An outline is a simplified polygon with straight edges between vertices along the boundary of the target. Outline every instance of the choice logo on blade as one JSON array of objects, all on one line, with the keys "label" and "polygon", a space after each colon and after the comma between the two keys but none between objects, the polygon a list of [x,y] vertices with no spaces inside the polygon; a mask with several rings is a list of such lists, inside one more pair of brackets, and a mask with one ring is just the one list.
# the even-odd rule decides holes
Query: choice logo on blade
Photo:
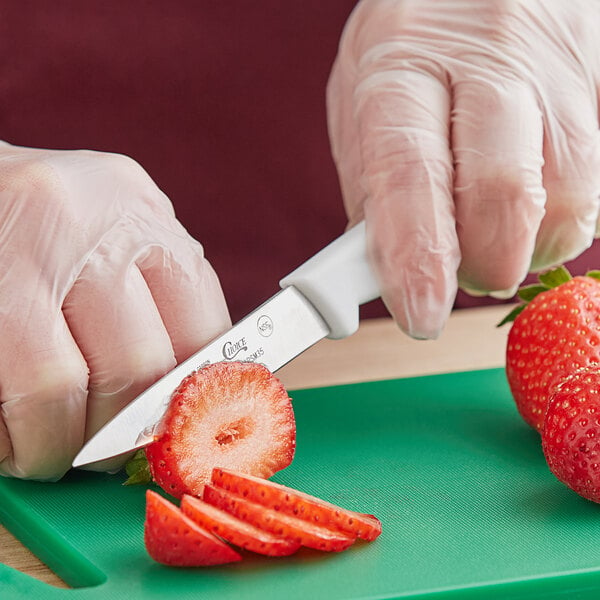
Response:
[{"label": "choice logo on blade", "polygon": [[248,350],[247,344],[244,336],[235,342],[231,342],[229,341],[224,344],[222,348],[222,353],[225,359],[231,360],[237,356],[240,352]]}]

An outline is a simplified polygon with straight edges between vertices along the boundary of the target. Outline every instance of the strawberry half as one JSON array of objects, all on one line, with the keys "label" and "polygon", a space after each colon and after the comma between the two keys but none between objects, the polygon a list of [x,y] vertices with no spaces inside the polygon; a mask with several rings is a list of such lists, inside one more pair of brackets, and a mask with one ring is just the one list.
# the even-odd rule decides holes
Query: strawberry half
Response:
[{"label": "strawberry half", "polygon": [[578,371],[566,379],[557,387],[548,404],[542,435],[542,446],[546,460],[551,471],[557,478],[580,495],[595,502],[600,502],[600,370],[585,368]]},{"label": "strawberry half", "polygon": [[266,478],[289,465],[293,459],[295,448],[295,421],[291,400],[281,382],[264,365],[242,362],[221,362],[208,365],[185,378],[172,396],[167,410],[160,423],[155,441],[145,448],[153,480],[170,494],[178,498],[186,494],[201,496],[204,484],[209,481],[213,467],[220,465]]},{"label": "strawberry half", "polygon": [[166,565],[185,567],[218,565],[241,560],[241,556],[226,544],[210,533],[203,529],[188,517],[176,506],[155,492],[147,489],[146,496],[146,516],[144,528],[144,539],[146,548],[150,556],[158,562]]},{"label": "strawberry half", "polygon": [[256,527],[268,531],[281,538],[303,546],[318,550],[333,552],[339,552],[346,549],[354,543],[355,538],[341,532],[336,532],[311,522],[279,512],[274,508],[251,502],[226,490],[217,488],[207,484],[204,488],[203,498],[205,502],[219,508]]},{"label": "strawberry half", "polygon": [[540,276],[540,284],[524,287],[518,293],[528,303],[520,306],[508,336],[506,356],[506,371],[509,384],[518,409],[524,420],[538,431],[542,430],[549,397],[557,384],[580,368],[600,363],[600,283],[597,272],[591,272],[586,276],[571,277],[563,267]]},{"label": "strawberry half", "polygon": [[230,514],[197,498],[188,495],[184,495],[181,502],[181,510],[195,522],[235,546],[257,553],[270,556],[287,556],[294,553],[300,548],[300,544],[292,540],[276,536],[249,523],[241,520]]},{"label": "strawberry half", "polygon": [[381,533],[382,529],[380,521],[372,515],[351,511],[327,502],[321,499],[271,481],[267,481],[253,476],[221,468],[215,468],[212,474],[211,480],[214,486],[221,488],[247,500],[273,509],[280,512],[326,528],[369,541],[376,539]]}]

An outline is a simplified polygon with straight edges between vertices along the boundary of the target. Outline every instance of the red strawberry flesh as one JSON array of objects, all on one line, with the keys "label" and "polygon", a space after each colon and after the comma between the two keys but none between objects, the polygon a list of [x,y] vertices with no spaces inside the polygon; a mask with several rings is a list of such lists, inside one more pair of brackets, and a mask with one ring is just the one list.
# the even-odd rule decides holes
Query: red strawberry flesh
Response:
[{"label": "red strawberry flesh", "polygon": [[300,544],[294,541],[274,535],[267,531],[258,528],[247,522],[243,521],[228,513],[197,498],[188,495],[184,495],[181,502],[181,510],[195,522],[230,543],[241,548],[257,553],[270,556],[287,556],[299,550]]},{"label": "red strawberry flesh", "polygon": [[241,560],[241,556],[236,551],[207,531],[203,529],[188,517],[176,506],[152,490],[146,490],[146,518],[144,528],[144,539],[147,551],[152,558],[160,563],[171,566],[187,567],[220,565]]},{"label": "red strawberry flesh", "polygon": [[272,507],[284,514],[290,515],[321,526],[369,541],[376,539],[381,533],[382,529],[380,521],[373,515],[351,511],[325,501],[321,499],[288,487],[250,475],[221,468],[215,468],[211,479],[214,486],[224,489],[251,502]]},{"label": "red strawberry flesh", "polygon": [[297,544],[317,550],[333,552],[345,551],[356,539],[341,532],[336,532],[311,522],[279,512],[272,508],[253,502],[222,489],[207,484],[204,488],[203,500],[208,503],[230,513],[240,519]]},{"label": "red strawberry flesh", "polygon": [[156,440],[145,449],[154,481],[170,494],[179,498],[184,494],[200,496],[204,484],[209,481],[212,470],[216,465],[222,465],[261,477],[268,477],[289,465],[293,459],[295,448],[295,422],[291,400],[280,381],[265,367],[256,363],[222,362],[206,366],[185,378],[173,395],[168,408],[159,426]]}]

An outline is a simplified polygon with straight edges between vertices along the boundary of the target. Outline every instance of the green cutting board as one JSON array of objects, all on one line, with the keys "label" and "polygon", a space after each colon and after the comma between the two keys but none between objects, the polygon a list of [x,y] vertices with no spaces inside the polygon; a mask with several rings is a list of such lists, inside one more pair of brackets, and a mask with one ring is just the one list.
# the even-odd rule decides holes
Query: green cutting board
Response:
[{"label": "green cutting board", "polygon": [[0,521],[75,589],[56,589],[0,564],[0,598],[55,599],[191,599],[214,600],[325,599],[475,599],[562,598],[570,600],[600,598],[600,506],[585,501],[555,480],[546,467],[538,435],[523,424],[516,412],[502,370],[481,371],[305,390],[292,393],[297,418],[298,446],[294,464],[273,479],[320,496],[345,507],[378,515],[384,527],[381,537],[373,543],[358,542],[344,553],[332,554],[303,550],[293,557],[272,559],[248,555],[241,563],[215,568],[181,569],[163,567],[149,559],[143,546],[144,487],[122,487],[123,476],[74,472],[55,485],[5,479],[0,482]]}]

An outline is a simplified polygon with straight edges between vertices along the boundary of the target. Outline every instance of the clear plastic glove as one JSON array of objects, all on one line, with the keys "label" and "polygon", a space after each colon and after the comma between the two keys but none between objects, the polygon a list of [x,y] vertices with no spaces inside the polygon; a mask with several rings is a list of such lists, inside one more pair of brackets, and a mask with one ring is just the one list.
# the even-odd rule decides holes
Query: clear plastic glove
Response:
[{"label": "clear plastic glove", "polygon": [[[201,245],[192,239],[176,219],[170,202],[138,164],[125,156],[84,151],[50,151],[19,148],[0,142],[0,314],[2,334],[0,338],[0,473],[23,478],[60,479],[85,440],[121,408],[162,375],[229,326],[230,320],[218,280],[204,256]],[[98,468],[114,468],[119,461],[111,461]]]},{"label": "clear plastic glove", "polygon": [[511,296],[530,270],[539,270],[577,256],[594,241],[600,198],[600,144],[599,121],[600,59],[600,2],[596,0],[537,0],[517,1],[462,0],[364,0],[357,5],[346,26],[328,86],[328,112],[331,142],[350,223],[366,218],[369,250],[382,284],[384,301],[401,328],[416,338],[437,337],[450,311],[459,286],[471,292]]}]

